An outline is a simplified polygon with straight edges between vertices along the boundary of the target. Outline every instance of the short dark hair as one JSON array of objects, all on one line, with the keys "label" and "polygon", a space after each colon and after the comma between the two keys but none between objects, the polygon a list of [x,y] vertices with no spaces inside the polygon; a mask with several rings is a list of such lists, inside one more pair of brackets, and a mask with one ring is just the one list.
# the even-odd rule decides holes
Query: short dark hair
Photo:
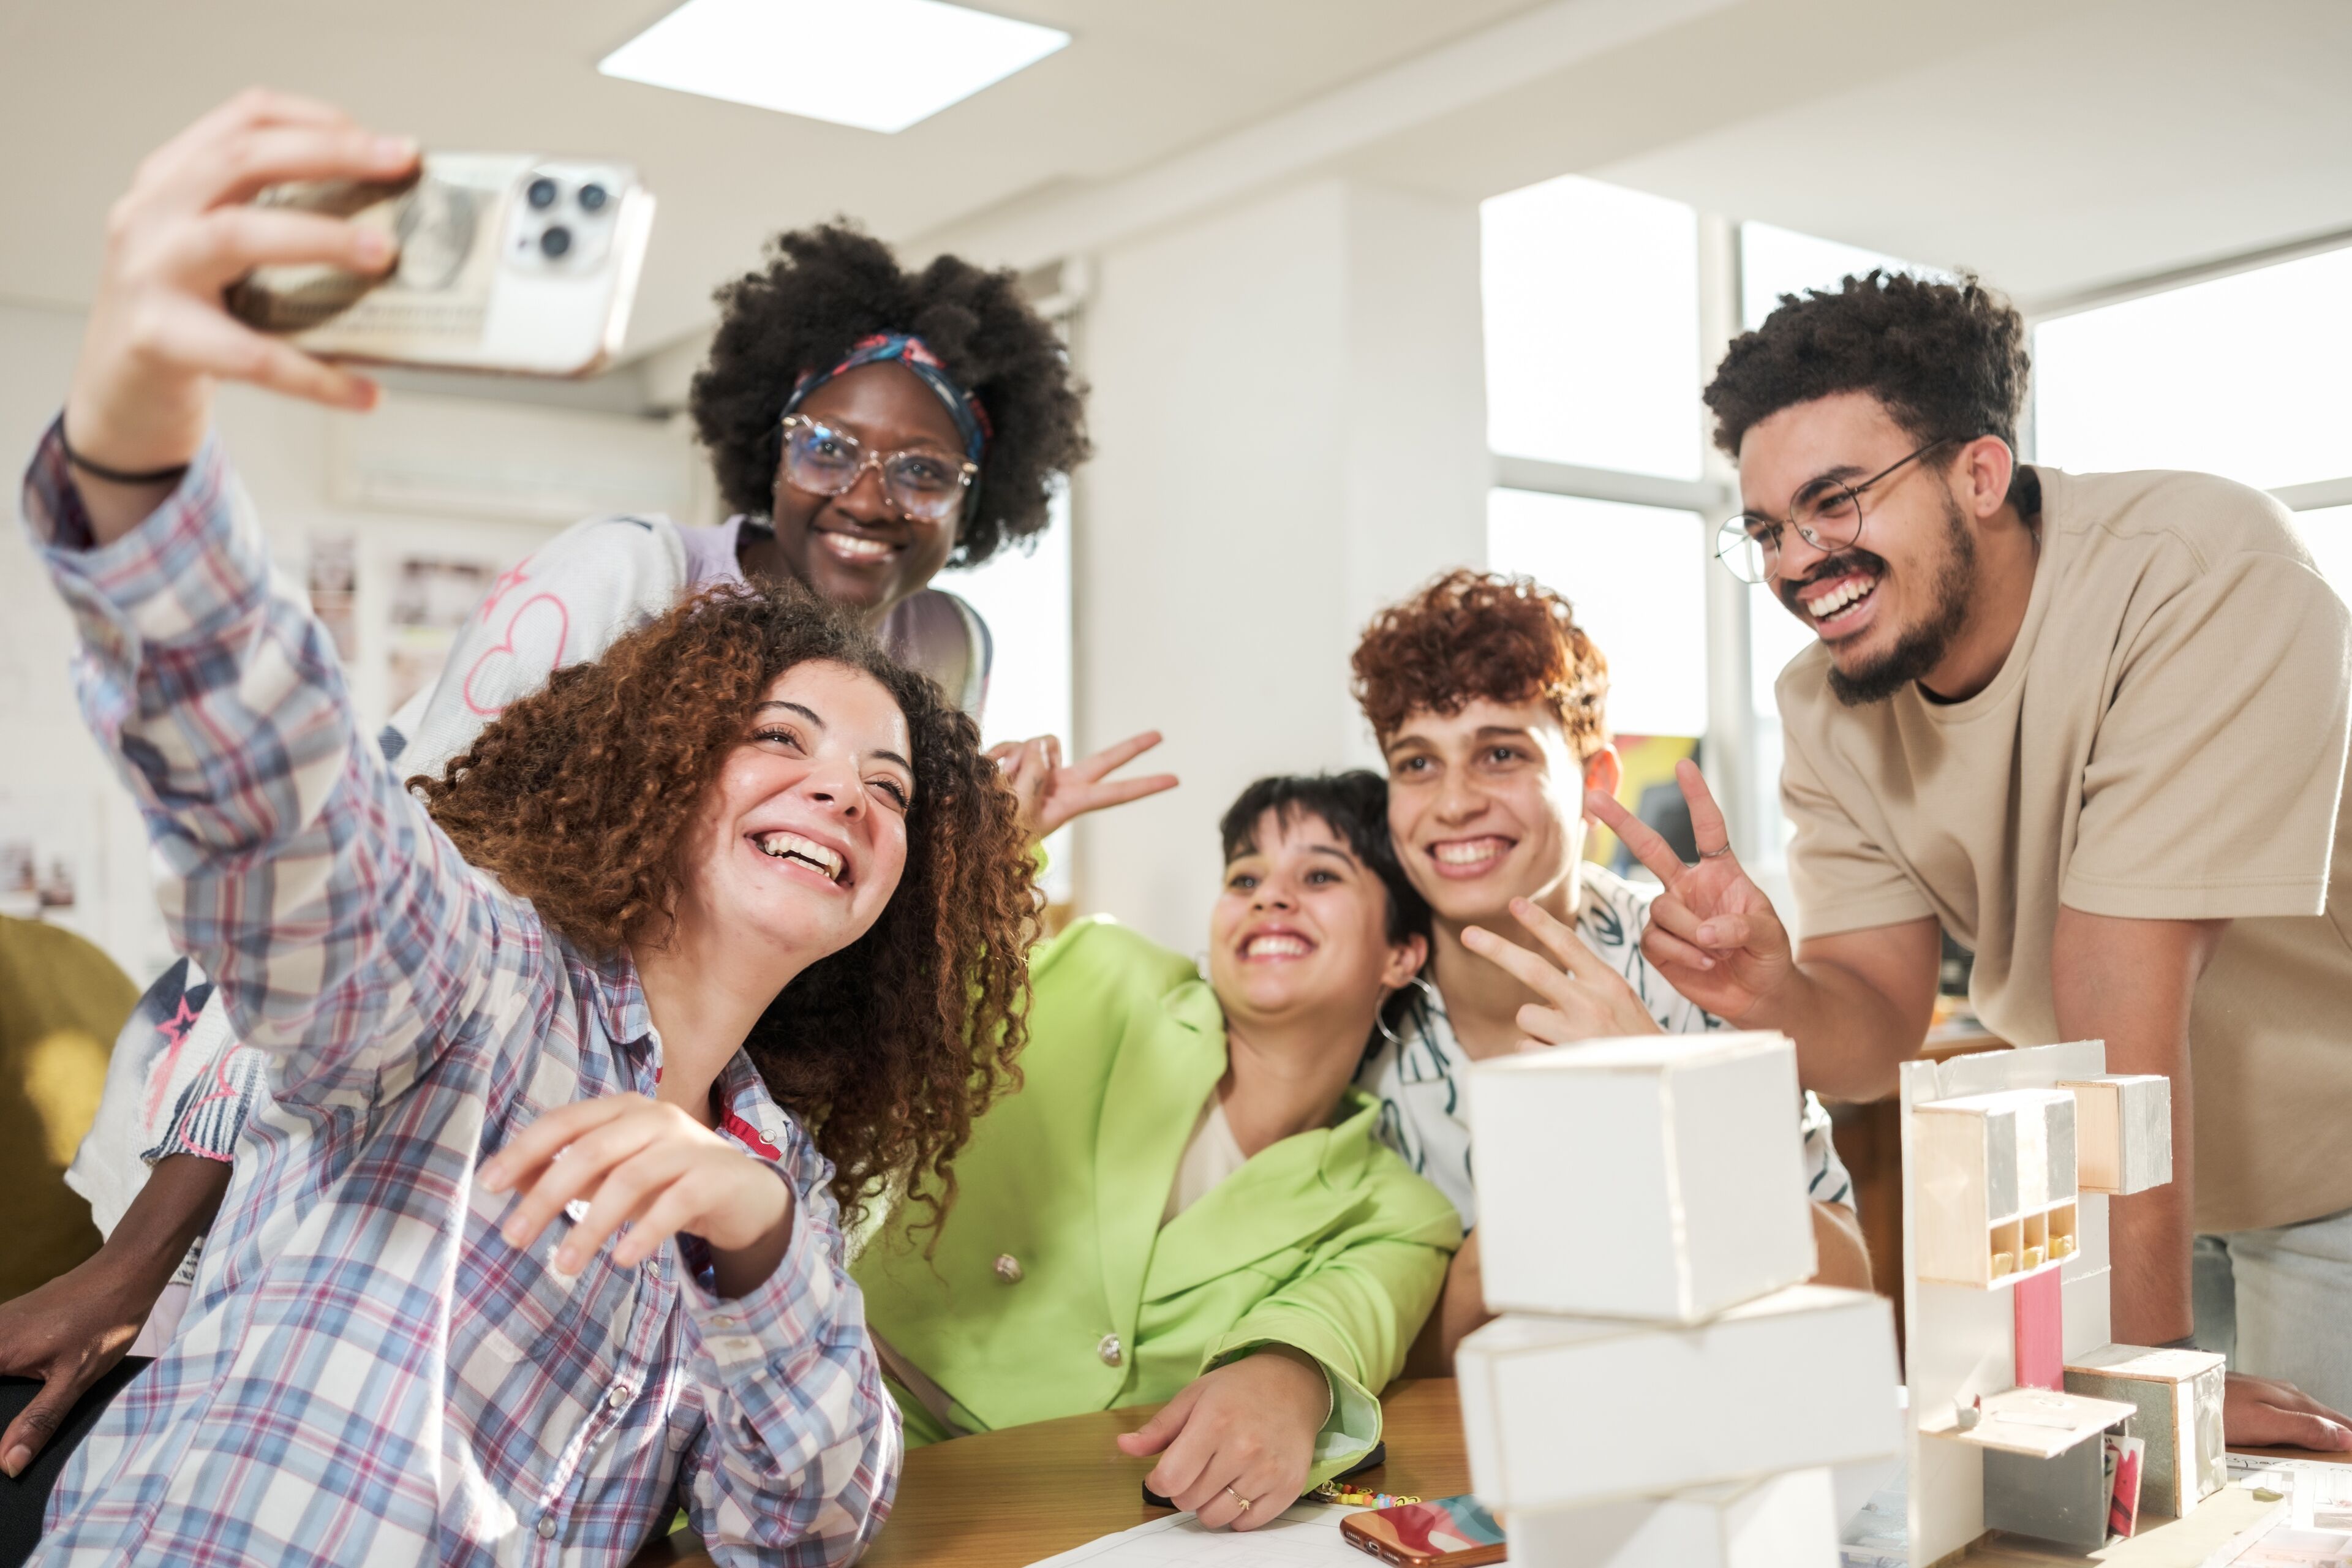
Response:
[{"label": "short dark hair", "polygon": [[1378,879],[1388,892],[1387,939],[1392,943],[1431,935],[1431,910],[1405,875],[1396,853],[1387,817],[1387,780],[1377,773],[1360,769],[1338,773],[1265,776],[1247,785],[1224,814],[1219,824],[1226,862],[1257,850],[1257,826],[1269,810],[1286,825],[1303,812],[1321,818]]},{"label": "short dark hair", "polygon": [[722,315],[707,363],[691,382],[689,408],[729,508],[761,517],[770,511],[781,453],[782,408],[802,375],[830,370],[863,338],[880,332],[914,333],[939,356],[948,374],[980,401],[992,428],[972,504],[962,520],[950,566],[977,566],[1009,542],[1030,538],[1046,527],[1054,481],[1089,456],[1082,395],[1057,332],[1025,300],[1011,270],[988,271],[953,256],[940,256],[917,274],[902,269],[887,246],[843,222],[780,234],[769,242],[767,265],[716,290]]},{"label": "short dark hair", "polygon": [[1749,428],[1784,408],[1846,391],[1870,393],[1918,443],[1999,435],[2013,450],[2031,368],[2023,320],[2008,300],[1966,271],[1950,282],[1874,269],[1864,276],[1846,276],[1838,289],[1785,295],[1761,326],[1734,340],[1703,395],[1716,417],[1715,443],[1735,459]]}]

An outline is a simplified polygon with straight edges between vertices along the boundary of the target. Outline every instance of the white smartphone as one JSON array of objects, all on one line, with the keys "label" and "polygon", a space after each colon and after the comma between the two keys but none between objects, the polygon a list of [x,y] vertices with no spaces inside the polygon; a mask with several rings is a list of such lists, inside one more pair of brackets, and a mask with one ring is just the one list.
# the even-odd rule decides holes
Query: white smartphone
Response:
[{"label": "white smartphone", "polygon": [[559,377],[589,375],[610,362],[623,342],[649,235],[655,201],[626,163],[497,153],[427,153],[416,175],[398,183],[316,182],[270,187],[255,203],[334,215],[391,233],[399,247],[397,267],[379,279],[319,265],[264,267],[231,287],[226,298],[233,315],[259,330],[283,335],[306,352],[339,360]]}]

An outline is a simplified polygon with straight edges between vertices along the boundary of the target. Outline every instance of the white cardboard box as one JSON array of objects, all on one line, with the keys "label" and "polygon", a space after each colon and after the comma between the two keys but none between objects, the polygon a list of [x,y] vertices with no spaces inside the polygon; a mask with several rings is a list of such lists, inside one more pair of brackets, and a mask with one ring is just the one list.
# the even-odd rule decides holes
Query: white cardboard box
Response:
[{"label": "white cardboard box", "polygon": [[2060,1082],[2059,1087],[2074,1094],[2082,1191],[2123,1196],[2166,1184],[2171,1181],[2171,1128],[2168,1079],[2161,1075],[2104,1075]]},{"label": "white cardboard box", "polygon": [[1754,1480],[1695,1489],[1663,1499],[1625,1500],[1577,1510],[1516,1511],[1507,1526],[1510,1562],[1524,1568],[1823,1568],[1838,1558],[1839,1526],[1829,1470],[1811,1468]]},{"label": "white cardboard box", "polygon": [[2080,1250],[2074,1096],[2056,1089],[2021,1088],[1924,1103],[1913,1109],[1916,1234],[1912,1254],[1920,1279],[1980,1288],[2011,1285],[2024,1277],[2058,1266]]},{"label": "white cardboard box", "polygon": [[2137,1409],[2133,1433],[2145,1440],[2141,1504],[2147,1512],[2186,1516],[2202,1499],[2228,1483],[2222,1421],[2226,1361],[2217,1353],[2110,1344],[2066,1360],[2063,1383],[2070,1393],[2127,1402]]},{"label": "white cardboard box", "polygon": [[1794,1047],[1780,1035],[1749,1033],[1611,1039],[1478,1062],[1468,1076],[1468,1104],[1475,1165],[1486,1301],[1496,1310],[1690,1322],[1810,1278],[1817,1266],[1803,1171]]},{"label": "white cardboard box", "polygon": [[1578,1507],[1801,1469],[1869,1460],[1896,1453],[1901,1437],[1891,1304],[1873,1294],[1799,1285],[1694,1326],[1506,1315],[1464,1340],[1456,1362],[1473,1489],[1490,1508],[1508,1510]]}]

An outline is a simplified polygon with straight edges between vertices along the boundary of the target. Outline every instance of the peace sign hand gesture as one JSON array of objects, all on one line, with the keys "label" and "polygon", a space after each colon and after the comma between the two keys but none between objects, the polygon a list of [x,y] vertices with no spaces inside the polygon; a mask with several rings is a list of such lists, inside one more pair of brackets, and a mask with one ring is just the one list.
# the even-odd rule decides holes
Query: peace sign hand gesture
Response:
[{"label": "peace sign hand gesture", "polygon": [[1577,931],[1525,898],[1511,900],[1510,912],[1551,956],[1553,963],[1520,945],[1475,925],[1463,928],[1462,945],[1506,970],[1545,1000],[1519,1007],[1514,1021],[1527,1035],[1519,1049],[1575,1043],[1595,1038],[1659,1032],[1658,1026],[1630,984],[1594,952]]},{"label": "peace sign hand gesture", "polygon": [[1685,997],[1726,1021],[1738,1026],[1795,973],[1795,959],[1788,934],[1767,897],[1746,874],[1730,849],[1724,818],[1695,763],[1685,760],[1676,764],[1676,780],[1688,805],[1700,860],[1685,866],[1664,839],[1605,793],[1587,791],[1587,811],[1612,831],[1663,883],[1665,892],[1653,902],[1641,946],[1653,966]]},{"label": "peace sign hand gesture", "polygon": [[986,753],[999,763],[1020,803],[1021,820],[1033,841],[1041,841],[1078,815],[1130,802],[1173,788],[1180,783],[1175,775],[1165,773],[1115,779],[1106,776],[1161,742],[1161,733],[1154,730],[1131,736],[1073,763],[1064,764],[1059,739],[1049,734],[1024,742],[1004,742]]}]

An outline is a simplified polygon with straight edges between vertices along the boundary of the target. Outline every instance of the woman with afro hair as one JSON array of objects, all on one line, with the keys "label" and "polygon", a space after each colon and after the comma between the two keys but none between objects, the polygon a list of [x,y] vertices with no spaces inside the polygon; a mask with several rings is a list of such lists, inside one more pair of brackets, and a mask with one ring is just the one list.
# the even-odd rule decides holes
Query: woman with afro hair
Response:
[{"label": "woman with afro hair", "polygon": [[975,566],[1045,529],[1054,480],[1088,456],[1081,398],[1056,331],[1022,299],[1013,277],[947,256],[908,273],[881,242],[839,223],[778,235],[765,264],[718,290],[721,317],[706,365],[693,379],[689,407],[730,517],[714,527],[682,526],[656,515],[608,516],[579,523],[500,580],[457,640],[441,685],[408,724],[394,722],[412,748],[402,765],[429,773],[463,747],[486,717],[541,682],[550,668],[592,658],[624,630],[712,584],[791,578],[854,613],[897,659],[939,681],[950,699],[977,718],[985,700],[992,645],[982,617],[959,597],[929,585],[942,568]]}]

